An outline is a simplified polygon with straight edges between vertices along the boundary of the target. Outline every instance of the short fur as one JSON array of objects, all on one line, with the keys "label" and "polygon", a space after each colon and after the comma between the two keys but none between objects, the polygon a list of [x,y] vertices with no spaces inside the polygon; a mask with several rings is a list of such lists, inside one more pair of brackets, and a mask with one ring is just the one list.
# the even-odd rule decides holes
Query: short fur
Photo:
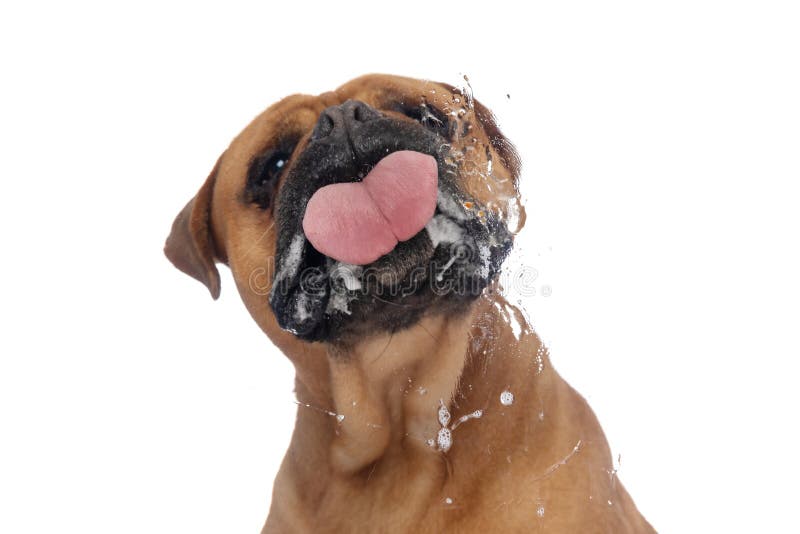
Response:
[{"label": "short fur", "polygon": [[[271,509],[262,533],[452,532],[653,533],[618,479],[604,434],[587,403],[552,369],[547,351],[518,309],[502,297],[493,281],[515,231],[504,226],[509,217],[525,221],[518,194],[519,159],[488,111],[466,92],[443,84],[384,75],[367,75],[321,96],[293,95],[269,107],[236,137],[196,196],[177,218],[164,251],[177,267],[204,283],[216,299],[220,286],[215,261],[229,265],[244,303],[257,323],[294,364],[299,407],[292,441],[275,481]],[[330,282],[332,263],[304,242],[299,227],[309,195],[331,180],[356,180],[359,169],[348,166],[349,150],[368,169],[383,152],[408,148],[437,156],[442,195],[458,200],[458,209],[441,204],[438,209],[459,222],[468,234],[467,244],[484,251],[484,265],[471,258],[445,275],[471,276],[478,281],[478,290],[450,295],[419,289],[389,300],[376,298],[376,289],[408,278],[410,271],[448,258],[443,245],[435,246],[424,231],[375,263],[391,275],[356,295],[347,295],[347,310],[330,306],[331,288],[321,289],[310,315],[293,313],[304,290],[288,249],[297,235],[302,248],[298,268],[317,268],[324,282]],[[284,171],[261,176],[267,154],[278,147],[291,152]],[[505,391],[515,395],[512,404],[499,402]],[[349,142],[335,136],[336,127],[350,134]],[[445,428],[453,443],[437,440]]]}]

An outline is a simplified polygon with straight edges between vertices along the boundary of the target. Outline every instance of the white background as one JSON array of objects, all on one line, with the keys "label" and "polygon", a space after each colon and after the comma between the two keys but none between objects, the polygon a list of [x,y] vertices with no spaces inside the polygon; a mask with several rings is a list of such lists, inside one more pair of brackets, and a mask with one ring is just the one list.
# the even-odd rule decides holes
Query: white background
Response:
[{"label": "white background", "polygon": [[293,425],[292,369],[248,317],[225,269],[221,301],[212,302],[203,286],[174,270],[160,252],[173,217],[198,187],[230,139],[265,106],[292,92],[319,93],[365,72],[388,72],[457,83],[469,74],[476,97],[491,107],[523,156],[528,225],[519,242],[524,256],[553,295],[530,297],[525,304],[558,369],[593,405],[621,462],[620,475],[644,514],[660,532],[797,532],[798,319],[798,181],[800,177],[800,20],[793,2],[660,2],[461,3],[403,2],[357,4],[292,2],[242,4],[34,2],[0,7],[0,192],[0,228],[3,249],[0,354],[0,532],[258,533],[267,512],[272,481]]}]

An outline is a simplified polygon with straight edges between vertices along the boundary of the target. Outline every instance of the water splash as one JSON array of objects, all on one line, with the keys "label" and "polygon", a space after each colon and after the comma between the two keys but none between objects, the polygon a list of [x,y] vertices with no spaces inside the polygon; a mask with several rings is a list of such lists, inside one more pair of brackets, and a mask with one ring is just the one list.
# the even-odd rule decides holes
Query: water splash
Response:
[{"label": "water splash", "polygon": [[615,488],[616,481],[618,472],[621,466],[621,454],[618,454],[616,460],[612,459],[612,464],[611,468],[606,470],[609,476],[610,480],[611,488]]},{"label": "water splash", "polygon": [[442,427],[448,427],[451,417],[451,415],[449,411],[442,401],[440,399],[440,407],[438,411],[438,421]]},{"label": "water splash", "polygon": [[576,444],[570,452],[563,458],[559,461],[552,465],[540,476],[535,479],[534,478],[534,482],[544,479],[550,476],[554,473],[560,468],[564,466],[577,454],[582,450],[583,446],[583,441],[579,439]]},{"label": "water splash", "polygon": [[465,415],[461,417],[452,425],[451,430],[455,430],[460,425],[468,420],[481,418],[483,414],[483,410],[476,410],[469,414]]},{"label": "water splash", "polygon": [[305,407],[326,415],[333,417],[340,423],[345,419],[344,415],[309,404],[300,402],[299,400],[293,400],[294,403],[299,406]]},{"label": "water splash", "polygon": [[443,452],[447,452],[451,447],[453,442],[452,437],[452,433],[450,429],[444,427],[439,430],[437,436],[437,440],[436,440],[438,448]]},{"label": "water splash", "polygon": [[535,359],[536,369],[536,373],[537,375],[542,373],[544,369],[544,359],[548,353],[548,349],[542,343],[537,350]]},{"label": "water splash", "polygon": [[426,442],[429,446],[441,452],[446,452],[453,446],[453,431],[463,423],[471,419],[480,419],[483,415],[483,410],[478,409],[461,417],[449,427],[452,417],[447,407],[444,403],[443,399],[440,399],[440,406],[437,412],[438,419],[440,426],[436,439],[428,439]]}]

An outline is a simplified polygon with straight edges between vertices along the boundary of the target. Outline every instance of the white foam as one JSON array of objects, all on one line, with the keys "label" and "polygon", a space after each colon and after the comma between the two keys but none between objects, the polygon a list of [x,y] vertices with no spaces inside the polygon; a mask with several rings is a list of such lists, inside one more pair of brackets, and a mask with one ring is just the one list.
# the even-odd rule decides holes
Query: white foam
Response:
[{"label": "white foam", "polygon": [[338,261],[331,273],[331,276],[342,280],[346,289],[349,291],[354,291],[362,289],[361,279],[362,267],[355,265],[339,262]]},{"label": "white foam", "polygon": [[339,311],[348,315],[352,313],[349,308],[349,303],[354,297],[349,296],[346,292],[340,291],[332,291],[326,309],[326,314],[330,314],[334,311]]},{"label": "white foam", "polygon": [[444,403],[440,401],[441,403],[440,407],[438,411],[438,418],[439,422],[442,427],[447,427],[451,419],[451,415],[448,410]]},{"label": "white foam", "polygon": [[485,278],[489,276],[489,272],[491,252],[489,247],[483,243],[478,246],[478,250],[481,261],[481,266],[478,271],[478,275]]},{"label": "white foam", "polygon": [[309,301],[308,297],[306,293],[301,292],[298,297],[297,304],[295,308],[294,314],[294,318],[296,322],[301,323],[305,321],[311,317],[311,313],[309,309]]},{"label": "white foam", "polygon": [[339,286],[332,291],[326,309],[326,314],[330,314],[335,311],[338,311],[350,315],[351,311],[348,305],[358,296],[351,293],[362,289],[361,279],[363,268],[359,266],[340,262],[336,262],[329,270],[329,277],[334,280],[341,281],[344,287]]},{"label": "white foam", "polygon": [[450,429],[446,428],[441,428],[437,435],[437,444],[439,449],[444,452],[448,451],[452,445],[452,434]]},{"label": "white foam", "polygon": [[514,400],[514,394],[507,390],[503,391],[500,395],[500,403],[505,406],[509,406],[513,404]]},{"label": "white foam", "polygon": [[479,409],[469,414],[460,417],[454,425],[452,425],[451,430],[454,430],[463,423],[471,419],[478,419],[482,417],[483,411]]},{"label": "white foam", "polygon": [[303,247],[305,240],[304,236],[301,234],[297,234],[293,238],[285,255],[283,261],[280,271],[276,275],[273,289],[278,286],[279,283],[290,276],[296,274],[300,264]]},{"label": "white foam", "polygon": [[458,220],[464,220],[468,217],[463,210],[459,208],[457,200],[451,195],[443,192],[439,189],[437,197],[437,205],[440,211],[452,218]]},{"label": "white foam", "polygon": [[453,446],[453,431],[463,423],[471,419],[476,419],[481,418],[483,414],[483,410],[479,409],[461,417],[454,423],[448,427],[448,425],[451,421],[451,415],[444,403],[440,398],[440,406],[438,410],[438,420],[441,427],[438,432],[435,443],[432,439],[427,441],[428,445],[442,452],[446,452]]},{"label": "white foam", "polygon": [[438,246],[441,243],[456,243],[462,240],[464,232],[455,222],[443,215],[437,215],[430,220],[425,227],[432,242],[434,247]]}]

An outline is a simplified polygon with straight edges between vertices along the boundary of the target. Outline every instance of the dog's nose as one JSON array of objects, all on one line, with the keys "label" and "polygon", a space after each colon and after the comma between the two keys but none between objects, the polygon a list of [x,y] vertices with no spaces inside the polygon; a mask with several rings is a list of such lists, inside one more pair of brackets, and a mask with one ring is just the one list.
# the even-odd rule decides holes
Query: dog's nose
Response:
[{"label": "dog's nose", "polygon": [[340,105],[328,107],[321,114],[311,136],[312,141],[328,138],[333,141],[339,138],[346,139],[347,131],[351,132],[363,123],[379,118],[382,114],[363,102],[355,100],[349,100]]}]

